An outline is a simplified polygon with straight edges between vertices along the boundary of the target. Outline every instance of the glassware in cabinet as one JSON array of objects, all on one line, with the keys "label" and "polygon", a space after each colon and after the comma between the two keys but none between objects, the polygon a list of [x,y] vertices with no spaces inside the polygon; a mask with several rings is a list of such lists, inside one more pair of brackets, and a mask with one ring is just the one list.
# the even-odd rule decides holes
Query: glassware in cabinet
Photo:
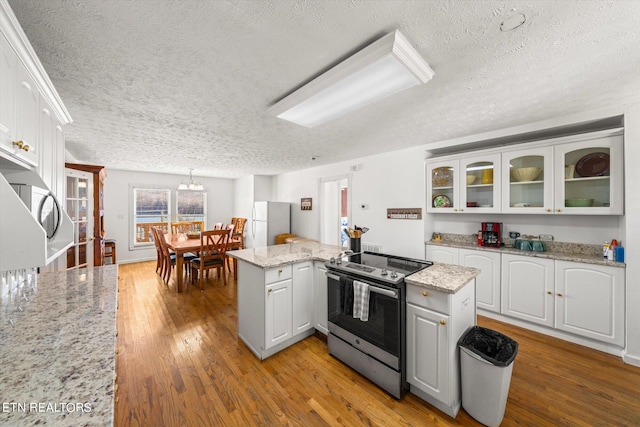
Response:
[{"label": "glassware in cabinet", "polygon": [[460,177],[460,182],[463,189],[461,192],[460,209],[465,212],[500,212],[500,204],[499,200],[500,194],[500,153],[489,154],[489,153],[482,156],[477,156],[460,159],[460,169],[463,176]]}]

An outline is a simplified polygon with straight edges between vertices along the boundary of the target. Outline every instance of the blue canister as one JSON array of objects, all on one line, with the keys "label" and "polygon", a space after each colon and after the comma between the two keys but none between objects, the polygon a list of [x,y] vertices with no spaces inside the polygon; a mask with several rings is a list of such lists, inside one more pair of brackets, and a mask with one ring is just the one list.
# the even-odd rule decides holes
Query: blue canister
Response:
[{"label": "blue canister", "polygon": [[624,247],[620,246],[616,246],[614,250],[614,258],[616,262],[624,262]]}]

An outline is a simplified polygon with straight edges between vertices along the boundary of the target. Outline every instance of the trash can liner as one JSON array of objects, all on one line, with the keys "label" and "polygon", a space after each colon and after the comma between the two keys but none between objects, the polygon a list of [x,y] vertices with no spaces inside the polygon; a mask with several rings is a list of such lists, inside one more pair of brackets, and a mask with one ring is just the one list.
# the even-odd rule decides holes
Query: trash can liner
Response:
[{"label": "trash can liner", "polygon": [[467,330],[458,343],[460,347],[467,349],[496,366],[505,367],[512,363],[516,356],[518,349],[518,343],[512,339],[496,331],[478,326],[473,326]]}]

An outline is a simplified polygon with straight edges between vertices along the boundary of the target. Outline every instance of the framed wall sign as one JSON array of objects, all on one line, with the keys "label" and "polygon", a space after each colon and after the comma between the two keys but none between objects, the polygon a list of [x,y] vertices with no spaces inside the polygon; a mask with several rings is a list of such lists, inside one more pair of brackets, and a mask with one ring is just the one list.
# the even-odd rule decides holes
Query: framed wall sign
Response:
[{"label": "framed wall sign", "polygon": [[312,198],[301,198],[301,210],[312,210]]},{"label": "framed wall sign", "polygon": [[407,219],[418,220],[422,219],[422,208],[387,208],[387,219]]}]

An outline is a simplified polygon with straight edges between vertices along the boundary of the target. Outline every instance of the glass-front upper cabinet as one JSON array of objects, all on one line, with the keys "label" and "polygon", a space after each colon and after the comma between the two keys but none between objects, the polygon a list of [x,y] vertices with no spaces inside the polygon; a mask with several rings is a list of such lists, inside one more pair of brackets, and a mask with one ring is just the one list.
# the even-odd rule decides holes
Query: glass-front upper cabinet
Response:
[{"label": "glass-front upper cabinet", "polygon": [[553,147],[547,146],[520,150],[509,151],[502,153],[502,169],[503,173],[502,196],[502,213],[521,213],[530,214],[553,213]]},{"label": "glass-front upper cabinet", "polygon": [[623,180],[622,165],[623,139],[622,134],[608,134],[601,132],[593,135],[592,139],[585,140],[578,142],[556,145],[554,151],[556,182],[554,206],[556,214],[600,214],[623,215]]},{"label": "glass-front upper cabinet", "polygon": [[500,157],[500,153],[494,153],[460,159],[460,170],[461,174],[459,181],[461,189],[460,194],[460,211],[471,213],[491,213],[500,212],[500,186],[501,178]]},{"label": "glass-front upper cabinet", "polygon": [[427,169],[426,173],[427,179],[427,212],[458,212],[459,202],[459,187],[458,183],[459,169],[459,161],[456,159],[427,163]]}]

